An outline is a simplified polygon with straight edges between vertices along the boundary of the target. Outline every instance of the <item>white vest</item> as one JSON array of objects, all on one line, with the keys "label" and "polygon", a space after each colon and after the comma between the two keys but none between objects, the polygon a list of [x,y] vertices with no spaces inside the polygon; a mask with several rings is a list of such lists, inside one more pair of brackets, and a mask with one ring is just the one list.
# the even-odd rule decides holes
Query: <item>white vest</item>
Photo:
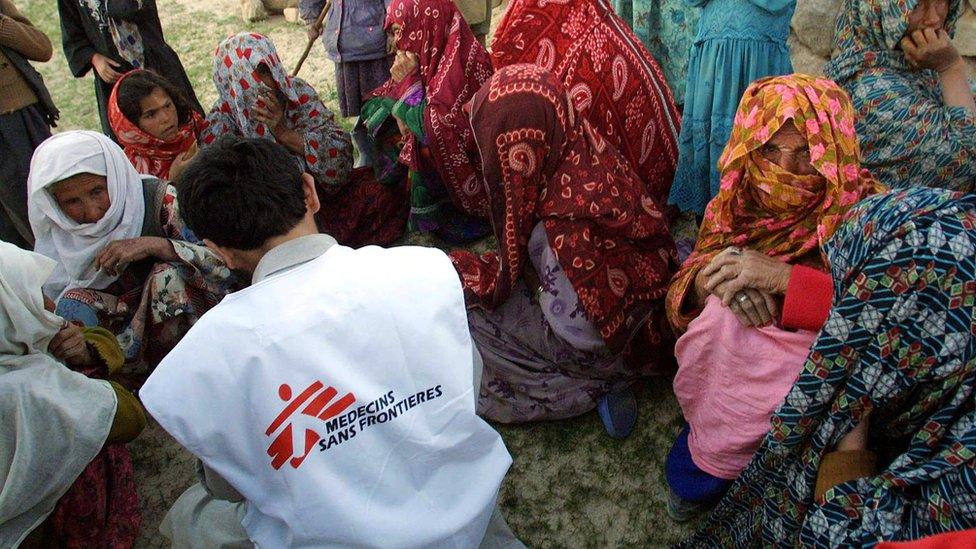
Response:
[{"label": "white vest", "polygon": [[436,249],[411,247],[352,249],[335,245],[323,256],[231,295],[202,317],[152,374],[139,393],[147,409],[172,436],[235,487],[248,500],[243,526],[252,540],[261,547],[371,546],[376,547],[476,547],[481,542],[511,459],[500,436],[475,414],[471,343],[459,278],[446,255]]}]

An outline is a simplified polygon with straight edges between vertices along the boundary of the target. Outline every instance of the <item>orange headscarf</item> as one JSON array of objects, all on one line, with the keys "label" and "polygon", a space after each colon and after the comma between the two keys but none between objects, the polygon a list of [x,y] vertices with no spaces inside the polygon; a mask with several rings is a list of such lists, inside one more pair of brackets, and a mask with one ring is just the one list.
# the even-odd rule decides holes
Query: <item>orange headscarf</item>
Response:
[{"label": "orange headscarf", "polygon": [[[683,311],[682,306],[697,274],[721,251],[730,246],[753,249],[786,262],[792,262],[821,247],[834,232],[848,210],[863,198],[883,190],[883,186],[860,166],[860,150],[854,124],[855,111],[848,95],[832,81],[801,74],[760,79],[750,85],[740,102],[730,139],[718,164],[722,175],[719,193],[708,205],[695,249],[675,276],[669,289],[666,303],[668,317],[676,332],[683,333],[698,311]],[[789,119],[808,142],[811,162],[819,175],[807,176],[791,174],[761,156],[758,151]]]}]

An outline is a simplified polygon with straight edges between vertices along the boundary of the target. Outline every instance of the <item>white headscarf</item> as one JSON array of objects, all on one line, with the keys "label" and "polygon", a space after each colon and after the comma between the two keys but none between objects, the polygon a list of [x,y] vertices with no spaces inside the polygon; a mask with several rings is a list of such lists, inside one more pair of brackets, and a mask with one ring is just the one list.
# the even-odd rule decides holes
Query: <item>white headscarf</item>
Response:
[{"label": "white headscarf", "polygon": [[62,325],[62,319],[44,309],[41,285],[55,267],[55,262],[45,257],[0,241],[0,547],[15,547],[52,512],[57,502],[101,449],[109,433],[117,406],[115,394],[108,382],[89,378],[68,369],[45,352],[50,342]]},{"label": "white headscarf", "polygon": [[[53,299],[59,298],[66,289],[78,287],[103,290],[118,278],[95,268],[94,261],[97,253],[112,241],[140,237],[146,209],[143,191],[143,179],[130,163],[120,147],[103,134],[89,131],[70,131],[55,135],[42,143],[35,151],[32,159],[28,185],[28,208],[29,218],[36,240],[35,251],[56,260],[59,266],[44,286],[45,293]],[[84,173],[106,176],[111,206],[100,221],[92,223],[79,224],[62,212],[50,190],[51,186],[70,177]]]}]

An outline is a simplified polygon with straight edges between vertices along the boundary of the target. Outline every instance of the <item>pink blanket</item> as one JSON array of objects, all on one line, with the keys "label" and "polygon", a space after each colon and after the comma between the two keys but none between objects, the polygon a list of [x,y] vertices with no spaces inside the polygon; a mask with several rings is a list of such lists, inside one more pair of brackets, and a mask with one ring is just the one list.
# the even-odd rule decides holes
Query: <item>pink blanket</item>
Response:
[{"label": "pink blanket", "polygon": [[773,326],[758,329],[743,326],[731,311],[714,296],[708,296],[703,313],[689,324],[688,330],[676,343],[675,353],[679,367],[674,382],[674,390],[690,428],[689,447],[693,461],[703,471],[722,479],[734,479],[747,465],[769,429],[769,421],[774,411],[784,400],[795,380],[816,337],[816,333],[807,331],[789,331]]}]

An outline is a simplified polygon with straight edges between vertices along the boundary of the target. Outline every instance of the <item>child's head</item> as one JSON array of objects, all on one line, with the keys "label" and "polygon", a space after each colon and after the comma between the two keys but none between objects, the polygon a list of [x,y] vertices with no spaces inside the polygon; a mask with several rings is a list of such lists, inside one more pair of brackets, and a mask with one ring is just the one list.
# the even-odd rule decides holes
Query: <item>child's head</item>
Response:
[{"label": "child's head", "polygon": [[180,126],[188,122],[192,116],[192,110],[181,92],[165,78],[151,71],[139,70],[128,74],[119,82],[117,92],[117,101],[119,109],[128,120],[139,127],[144,132],[164,141],[174,139],[178,134]]},{"label": "child's head", "polygon": [[273,241],[287,235],[301,226],[314,231],[314,214],[320,209],[314,179],[301,171],[289,153],[280,144],[267,140],[242,138],[227,134],[202,150],[186,168],[181,176],[180,198],[182,216],[188,227],[210,247],[216,249],[230,266],[253,267],[248,260],[234,261],[244,255],[262,254]]}]

